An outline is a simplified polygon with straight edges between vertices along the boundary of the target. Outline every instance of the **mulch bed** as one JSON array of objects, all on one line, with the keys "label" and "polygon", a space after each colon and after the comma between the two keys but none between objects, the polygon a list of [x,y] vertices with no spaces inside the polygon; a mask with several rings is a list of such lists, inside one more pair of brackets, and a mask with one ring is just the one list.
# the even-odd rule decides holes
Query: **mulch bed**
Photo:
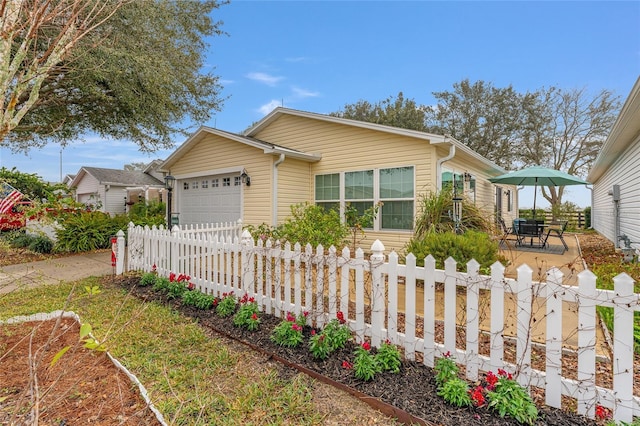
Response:
[{"label": "mulch bed", "polygon": [[[200,325],[227,337],[231,337],[250,344],[287,361],[318,373],[369,396],[381,400],[410,414],[424,420],[425,424],[450,425],[515,425],[519,423],[512,419],[502,418],[485,408],[457,408],[449,405],[438,395],[434,375],[431,369],[418,362],[403,361],[399,374],[386,373],[377,375],[371,382],[365,382],[355,378],[352,371],[341,366],[344,360],[352,362],[355,345],[352,341],[344,348],[323,361],[314,359],[305,344],[301,347],[292,349],[279,346],[272,342],[270,338],[271,330],[281,322],[279,318],[266,314],[261,315],[261,323],[258,331],[248,331],[234,326],[230,318],[220,318],[213,310],[203,311],[190,307],[186,307],[176,301],[168,301],[160,294],[155,292],[149,287],[140,287],[135,284],[140,280],[136,277],[124,277],[119,279],[120,284],[127,288],[134,295],[144,300],[168,304],[174,309],[197,320]],[[540,416],[535,425],[597,425],[597,422],[568,411],[546,407],[539,407]],[[280,371],[286,377],[296,374],[296,370],[283,365]],[[311,328],[305,327],[305,342],[310,336]]]},{"label": "mulch bed", "polygon": [[[79,342],[80,325],[73,319],[64,317],[57,326],[55,320],[0,325],[0,424],[22,425],[33,424],[63,426],[90,424],[100,426],[125,425],[135,426],[144,425],[158,425],[159,422],[127,375],[115,366],[105,353],[85,349]],[[51,362],[60,349],[69,346],[69,350],[52,366]]]}]

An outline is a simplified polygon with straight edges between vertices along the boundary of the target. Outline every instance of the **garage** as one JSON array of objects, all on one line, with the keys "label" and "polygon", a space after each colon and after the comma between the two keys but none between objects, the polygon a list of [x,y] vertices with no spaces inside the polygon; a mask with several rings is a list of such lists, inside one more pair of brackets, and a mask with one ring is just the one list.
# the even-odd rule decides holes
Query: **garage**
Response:
[{"label": "garage", "polygon": [[200,224],[230,222],[235,222],[241,218],[241,179],[239,173],[234,174],[214,175],[177,180],[175,188],[180,224]]}]

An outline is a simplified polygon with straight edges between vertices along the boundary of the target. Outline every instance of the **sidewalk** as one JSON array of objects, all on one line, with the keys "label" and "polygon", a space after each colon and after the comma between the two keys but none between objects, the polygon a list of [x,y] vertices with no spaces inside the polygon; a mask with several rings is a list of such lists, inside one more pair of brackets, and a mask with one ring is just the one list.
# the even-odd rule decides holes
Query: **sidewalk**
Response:
[{"label": "sidewalk", "polygon": [[112,274],[115,270],[111,265],[111,250],[96,252],[86,253],[28,263],[0,267],[0,294],[8,293],[21,288],[30,288],[41,285],[56,284],[62,282],[75,281],[92,276],[100,276]]}]

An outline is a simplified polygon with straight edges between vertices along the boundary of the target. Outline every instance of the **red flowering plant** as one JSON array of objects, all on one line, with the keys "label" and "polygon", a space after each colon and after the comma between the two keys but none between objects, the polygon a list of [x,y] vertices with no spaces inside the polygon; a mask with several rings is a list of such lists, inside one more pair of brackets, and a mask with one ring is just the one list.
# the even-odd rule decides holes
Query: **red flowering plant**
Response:
[{"label": "red flowering plant", "polygon": [[251,331],[257,330],[260,322],[258,305],[254,298],[245,293],[239,302],[240,306],[234,317],[233,322],[235,326],[245,328]]},{"label": "red flowering plant", "polygon": [[233,291],[230,292],[222,293],[222,298],[218,302],[216,306],[216,313],[221,317],[228,317],[235,313],[237,303],[236,298]]},{"label": "red flowering plant", "polygon": [[434,369],[436,373],[437,394],[443,397],[447,403],[459,407],[469,406],[472,402],[467,382],[458,377],[459,368],[452,357],[449,351],[436,361]]},{"label": "red flowering plant", "polygon": [[372,380],[379,371],[380,373],[380,366],[374,355],[371,352],[371,347],[369,343],[365,341],[355,349],[355,358],[353,364],[354,373],[356,378],[366,381]]},{"label": "red flowering plant", "polygon": [[538,416],[538,411],[526,389],[514,380],[512,374],[502,369],[498,369],[498,376],[487,373],[487,391],[486,395],[489,409],[496,411],[502,417],[508,416],[513,418],[523,424],[534,424]]},{"label": "red flowering plant", "polygon": [[181,298],[183,294],[188,290],[194,289],[195,287],[191,282],[190,284],[191,277],[185,274],[180,274],[176,275],[175,273],[171,272],[169,276],[169,284],[166,290],[168,300],[169,299],[174,299]]},{"label": "red flowering plant", "polygon": [[297,316],[289,312],[287,312],[285,321],[284,320],[274,328],[270,337],[273,342],[281,346],[290,347],[296,347],[303,342],[303,328],[306,323],[306,319],[308,315],[307,311]]},{"label": "red flowering plant", "polygon": [[343,313],[340,311],[336,313],[336,318],[328,322],[320,333],[312,332],[309,345],[310,350],[314,358],[321,359],[325,359],[332,353],[344,347],[346,343],[351,337],[351,332],[345,321]]},{"label": "red flowering plant", "polygon": [[401,361],[401,355],[399,349],[394,345],[387,339],[382,343],[375,356],[381,370],[390,372],[395,373],[399,373],[400,369]]}]

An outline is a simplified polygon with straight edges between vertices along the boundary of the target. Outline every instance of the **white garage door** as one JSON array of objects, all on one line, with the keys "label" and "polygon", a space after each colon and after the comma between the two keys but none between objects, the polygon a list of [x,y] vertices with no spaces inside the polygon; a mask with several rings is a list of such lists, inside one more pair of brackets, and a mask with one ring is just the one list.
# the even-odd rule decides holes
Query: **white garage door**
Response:
[{"label": "white garage door", "polygon": [[196,224],[215,223],[236,221],[241,218],[241,182],[238,174],[215,175],[178,180],[177,187],[179,204],[178,208],[180,224]]}]

